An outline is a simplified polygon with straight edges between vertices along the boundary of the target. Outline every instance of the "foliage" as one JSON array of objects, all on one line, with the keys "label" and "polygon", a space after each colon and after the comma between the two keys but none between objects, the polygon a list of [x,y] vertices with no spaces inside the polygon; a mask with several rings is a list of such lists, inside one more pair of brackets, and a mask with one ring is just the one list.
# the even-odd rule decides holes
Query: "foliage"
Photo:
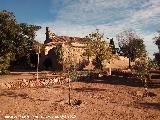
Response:
[{"label": "foliage", "polygon": [[89,65],[89,60],[87,60],[83,59],[79,64],[78,66],[78,70],[82,70],[86,67],[85,66]]},{"label": "foliage", "polygon": [[155,56],[155,60],[160,67],[160,53],[156,53]]},{"label": "foliage", "polygon": [[[74,53],[72,52],[72,48],[69,44],[68,49],[68,56],[63,56],[62,60],[63,58],[63,67],[65,72],[67,73],[66,76],[68,79],[68,104],[71,105],[71,97],[72,87],[72,83],[70,82],[77,80],[78,76],[77,65],[72,58],[74,58]],[[59,52],[58,51],[59,55],[62,53],[63,53],[64,50],[62,49],[58,49],[61,51],[63,52]]]},{"label": "foliage", "polygon": [[149,62],[146,56],[144,56],[140,57],[137,61],[136,59],[135,64],[133,67],[133,71],[135,72],[136,77],[144,82],[145,89],[147,86],[147,81],[149,77],[149,73],[150,67],[149,66]]},{"label": "foliage", "polygon": [[[0,40],[0,46],[1,50],[0,53],[1,59],[6,58],[7,55],[7,62],[3,62],[7,64],[8,65],[3,65],[6,66],[5,70],[8,69],[10,62],[18,59],[22,57],[27,56],[28,59],[29,57],[30,49],[32,48],[32,44],[35,37],[35,31],[39,30],[40,28],[39,26],[31,25],[29,25],[25,23],[20,23],[20,24],[16,22],[16,20],[15,16],[12,12],[6,11],[1,11],[0,14],[0,35],[1,33]],[[26,61],[27,63],[27,60]]]},{"label": "foliage", "polygon": [[[63,55],[63,70],[67,72],[71,70],[73,67],[74,66],[75,68],[76,64],[73,59],[74,57],[74,53],[72,52],[72,48],[69,44],[67,47],[67,55]],[[64,49],[61,50],[64,52]]]},{"label": "foliage", "polygon": [[35,40],[32,40],[32,50],[37,53],[39,52],[40,53],[44,53],[45,49],[45,45]]},{"label": "foliage", "polygon": [[156,45],[160,45],[160,31],[158,31],[158,36],[154,37],[155,41],[155,43]]},{"label": "foliage", "polygon": [[12,56],[11,53],[7,53],[9,54],[6,54],[2,56],[0,56],[0,74],[7,74],[10,72],[5,68],[9,68],[11,56]]},{"label": "foliage", "polygon": [[[37,64],[38,60],[37,62],[38,56],[35,50],[31,50],[30,53],[29,57],[31,57],[29,59],[30,67],[35,68],[37,67]],[[22,60],[19,61],[22,62]],[[16,61],[17,61],[17,60],[16,59]]]},{"label": "foliage", "polygon": [[98,69],[101,69],[102,71],[103,67],[102,62],[103,60],[107,60],[109,62],[112,56],[112,51],[110,47],[109,46],[109,45],[105,40],[103,36],[103,34],[100,34],[97,30],[97,32],[89,34],[90,35],[86,36],[87,42],[88,51],[89,55],[95,56],[95,60],[96,66],[94,66]]},{"label": "foliage", "polygon": [[[78,77],[80,73],[78,71],[80,67],[80,65],[75,62],[73,58],[75,57],[75,55],[72,51],[72,46],[69,45],[68,47],[68,51],[67,56],[63,56],[63,60],[64,70],[67,74],[67,77],[71,79],[73,82],[73,80],[77,80]],[[85,65],[87,61],[82,61],[82,66],[81,66],[82,68],[84,63]],[[62,51],[64,51],[63,48]]]},{"label": "foliage", "polygon": [[118,42],[120,49],[120,50],[124,56],[125,56],[129,58],[129,67],[130,65],[131,59],[133,62],[136,58],[140,58],[143,54],[146,54],[145,46],[143,42],[143,39],[138,36],[133,30],[128,30],[126,31],[125,31],[117,35]]},{"label": "foliage", "polygon": [[[160,51],[160,30],[159,33],[158,31],[159,35],[154,38],[155,39],[155,43],[158,47],[159,51]],[[156,62],[157,60],[159,67],[160,65],[160,53],[156,53],[155,56]]]},{"label": "foliage", "polygon": [[151,69],[155,70],[159,68],[159,64],[157,60],[155,59],[153,59],[153,60],[149,58],[149,62],[148,66],[150,69],[151,71]]},{"label": "foliage", "polygon": [[83,52],[83,56],[87,56],[88,57],[88,61],[89,63],[89,58],[93,55],[91,49],[89,45],[89,42],[87,42],[87,49],[86,47],[84,54]]},{"label": "foliage", "polygon": [[113,39],[114,38],[110,39],[110,43],[109,44],[112,50],[112,54],[116,54],[116,50],[115,45]]},{"label": "foliage", "polygon": [[138,60],[135,61],[135,65],[133,66],[133,70],[135,73],[136,77],[144,82],[144,87],[147,88],[148,87],[147,83],[149,79],[150,71],[150,70],[154,69],[158,69],[156,68],[158,67],[156,61],[151,59],[144,55],[145,56],[141,56]]},{"label": "foliage", "polygon": [[62,62],[63,60],[63,52],[62,45],[57,45],[55,49],[54,50],[55,53],[59,62]]}]

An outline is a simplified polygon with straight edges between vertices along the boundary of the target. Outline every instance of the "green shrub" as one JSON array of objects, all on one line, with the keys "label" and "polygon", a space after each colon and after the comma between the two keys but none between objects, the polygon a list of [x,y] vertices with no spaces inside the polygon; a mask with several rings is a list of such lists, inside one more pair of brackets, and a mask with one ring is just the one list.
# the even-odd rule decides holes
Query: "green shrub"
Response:
[{"label": "green shrub", "polygon": [[12,55],[11,54],[7,54],[0,57],[0,72],[1,76],[3,74],[9,74],[10,60]]},{"label": "green shrub", "polygon": [[157,64],[155,60],[150,60],[152,59],[146,57],[146,56],[144,57],[140,57],[139,60],[135,61],[135,65],[134,65],[132,70],[135,74],[138,79],[142,80],[143,84],[144,82],[144,87],[147,88],[148,86],[148,82],[150,74],[150,70],[155,69],[157,69]]}]

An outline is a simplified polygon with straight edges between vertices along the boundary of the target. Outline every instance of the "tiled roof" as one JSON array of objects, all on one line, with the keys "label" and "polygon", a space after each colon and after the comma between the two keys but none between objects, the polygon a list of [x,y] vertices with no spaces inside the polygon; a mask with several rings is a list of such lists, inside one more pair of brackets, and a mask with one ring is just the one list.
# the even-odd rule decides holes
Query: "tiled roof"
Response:
[{"label": "tiled roof", "polygon": [[51,44],[56,43],[60,43],[73,42],[82,42],[87,41],[83,38],[77,37],[63,36],[59,36],[54,33],[50,32],[47,27],[46,35],[46,39],[44,43],[46,44],[53,43]]},{"label": "tiled roof", "polygon": [[50,37],[52,43],[53,42],[73,42],[76,41],[74,42],[79,41],[77,42],[83,41],[83,38],[77,37],[61,36],[58,36],[57,35],[53,36],[51,39]]}]

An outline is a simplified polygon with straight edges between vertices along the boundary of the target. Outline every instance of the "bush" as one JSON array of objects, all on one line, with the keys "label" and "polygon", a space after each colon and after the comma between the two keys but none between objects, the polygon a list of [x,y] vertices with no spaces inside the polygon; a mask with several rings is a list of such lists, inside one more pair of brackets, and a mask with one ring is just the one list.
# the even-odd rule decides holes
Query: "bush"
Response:
[{"label": "bush", "polygon": [[1,56],[0,59],[0,72],[1,76],[3,74],[9,74],[10,60],[11,54],[6,54],[8,55]]},{"label": "bush", "polygon": [[155,60],[159,66],[160,68],[160,53],[156,53],[155,56]]},{"label": "bush", "polygon": [[83,70],[88,64],[89,66],[89,61],[84,59],[83,60],[80,64],[79,63],[78,70]]},{"label": "bush", "polygon": [[135,74],[138,79],[142,80],[143,83],[144,81],[144,87],[146,88],[149,86],[147,85],[149,78],[150,74],[150,70],[158,68],[157,67],[157,65],[155,61],[150,59],[150,58],[145,57],[141,57],[141,58],[138,59],[140,60],[135,61],[135,65],[134,65],[132,70],[136,73]]}]

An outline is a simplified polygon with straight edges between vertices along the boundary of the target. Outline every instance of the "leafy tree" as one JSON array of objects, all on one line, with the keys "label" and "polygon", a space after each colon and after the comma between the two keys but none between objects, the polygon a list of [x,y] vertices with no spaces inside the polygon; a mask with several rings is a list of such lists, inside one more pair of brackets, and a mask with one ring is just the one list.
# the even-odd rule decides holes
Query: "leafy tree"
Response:
[{"label": "leafy tree", "polygon": [[58,45],[54,48],[53,49],[52,55],[53,53],[55,60],[54,58],[54,63],[53,68],[54,66],[55,70],[63,70],[63,57],[64,53],[63,52],[63,48],[61,44]]},{"label": "leafy tree", "polygon": [[101,35],[98,30],[97,32],[93,33],[92,33],[87,36],[86,37],[88,44],[88,51],[89,55],[91,55],[95,56],[95,67],[98,69],[102,70],[103,68],[102,62],[105,60],[109,60],[107,61],[109,62],[112,56],[112,51],[110,47],[109,46],[109,45],[105,40],[102,33]]},{"label": "leafy tree", "polygon": [[73,58],[75,57],[73,51],[72,53],[72,48],[69,44],[68,49],[68,55],[66,56],[62,55],[64,54],[64,48],[63,50],[61,46],[60,48],[60,46],[56,48],[57,52],[57,55],[59,55],[59,60],[61,61],[63,58],[63,71],[66,72],[66,76],[68,81],[67,80],[68,84],[68,104],[71,105],[71,101],[72,85],[72,81],[78,80],[77,79],[79,75],[77,69],[77,65],[72,58]]},{"label": "leafy tree", "polygon": [[145,46],[143,42],[143,39],[138,36],[133,30],[129,30],[125,31],[117,35],[118,42],[120,49],[120,51],[123,53],[121,54],[129,58],[129,69],[131,66],[131,61],[133,61],[137,58],[141,57],[142,55],[146,54]]},{"label": "leafy tree", "polygon": [[57,45],[54,50],[56,55],[59,62],[62,63],[63,61],[63,52],[62,45]]},{"label": "leafy tree", "polygon": [[157,69],[157,65],[156,61],[155,61],[151,59],[145,55],[142,56],[138,59],[135,61],[135,65],[132,67],[132,69],[133,67],[132,72],[135,73],[136,77],[142,81],[145,88],[147,91],[148,86],[148,82],[150,79],[150,71],[154,69]]},{"label": "leafy tree", "polygon": [[160,47],[159,48],[160,43],[160,30],[158,33],[159,35],[154,38],[155,40],[155,44],[158,45],[159,49],[160,51]]},{"label": "leafy tree", "polygon": [[88,62],[89,64],[90,58],[92,56],[92,52],[90,46],[89,47],[89,42],[87,42],[87,49],[86,47],[84,54],[83,52],[83,56],[87,56]]},{"label": "leafy tree", "polygon": [[9,61],[4,63],[9,64],[5,66],[7,67],[5,68],[0,68],[0,71],[3,71],[4,69],[8,69],[8,67],[11,61],[14,61],[20,58],[25,56],[28,59],[24,61],[26,61],[29,59],[30,49],[32,49],[33,39],[34,41],[35,35],[35,31],[39,30],[41,26],[29,25],[25,23],[17,23],[16,18],[14,14],[14,13],[7,11],[1,11],[0,14],[0,35],[1,33],[0,40],[0,46],[1,50],[0,53],[1,59],[5,58],[7,55],[7,59],[5,59]]},{"label": "leafy tree", "polygon": [[158,65],[160,66],[160,53],[155,53],[155,59]]},{"label": "leafy tree", "polygon": [[159,51],[159,53],[155,53],[155,58],[159,65],[160,66],[160,30],[159,33],[158,31],[159,35],[154,38],[155,39],[155,43],[158,47]]},{"label": "leafy tree", "polygon": [[13,55],[12,56],[9,52],[8,54],[6,54],[2,56],[0,56],[0,74],[7,74],[9,71],[5,68],[9,68],[10,64],[11,55],[12,57]]},{"label": "leafy tree", "polygon": [[115,45],[113,39],[114,38],[110,39],[110,43],[109,44],[112,49],[112,54],[116,54],[116,50]]}]

